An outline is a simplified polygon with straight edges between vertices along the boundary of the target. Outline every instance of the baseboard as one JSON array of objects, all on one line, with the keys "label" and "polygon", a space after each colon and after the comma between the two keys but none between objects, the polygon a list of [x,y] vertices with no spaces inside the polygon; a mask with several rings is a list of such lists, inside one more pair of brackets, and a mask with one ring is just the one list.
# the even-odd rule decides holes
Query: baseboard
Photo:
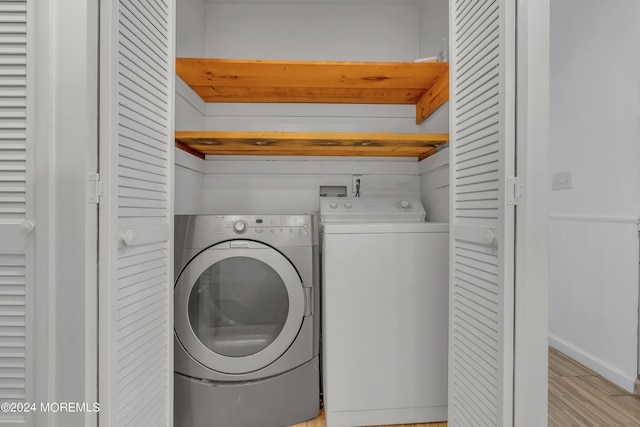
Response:
[{"label": "baseboard", "polygon": [[549,336],[549,345],[568,356],[612,382],[630,393],[634,393],[634,385],[638,375],[629,376],[614,366],[600,359],[580,348],[550,333]]}]

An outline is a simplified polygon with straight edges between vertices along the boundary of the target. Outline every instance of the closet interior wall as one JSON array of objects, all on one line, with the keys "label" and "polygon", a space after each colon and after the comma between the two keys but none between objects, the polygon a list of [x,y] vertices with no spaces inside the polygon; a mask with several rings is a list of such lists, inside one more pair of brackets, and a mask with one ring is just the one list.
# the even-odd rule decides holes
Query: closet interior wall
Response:
[{"label": "closet interior wall", "polygon": [[[191,0],[178,0],[177,56],[249,59],[360,61],[413,61],[418,58],[437,55],[440,40],[447,36],[448,4],[447,0],[399,0],[306,2],[235,2]],[[363,175],[363,195],[373,196],[391,195],[421,197],[421,167],[415,159],[351,157],[278,157],[210,156],[202,162],[187,162],[187,157],[176,154],[176,213],[301,212],[317,212],[320,185],[346,185],[351,195],[352,174]],[[182,81],[177,81],[176,130],[345,132],[448,133],[448,105],[443,106],[419,125],[415,125],[415,107],[411,105],[279,104],[202,103]]]}]

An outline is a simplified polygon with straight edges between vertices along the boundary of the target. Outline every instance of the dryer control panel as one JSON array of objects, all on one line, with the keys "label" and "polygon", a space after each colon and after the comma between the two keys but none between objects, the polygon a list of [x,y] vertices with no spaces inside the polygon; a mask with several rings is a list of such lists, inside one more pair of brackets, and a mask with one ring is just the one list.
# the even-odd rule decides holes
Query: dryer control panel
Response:
[{"label": "dryer control panel", "polygon": [[325,223],[342,222],[421,222],[425,221],[426,213],[419,199],[410,197],[406,198],[371,197],[358,197],[354,198],[321,198],[320,212],[321,216],[321,222]]},{"label": "dryer control panel", "polygon": [[[212,241],[218,242],[239,239],[255,240],[273,246],[310,246],[318,243],[316,216],[310,215],[199,215],[197,221],[192,220],[193,216],[176,216],[175,228],[182,228],[181,234],[177,233],[177,236],[188,235],[191,248],[202,248],[210,246]],[[176,242],[177,246],[182,242]]]}]

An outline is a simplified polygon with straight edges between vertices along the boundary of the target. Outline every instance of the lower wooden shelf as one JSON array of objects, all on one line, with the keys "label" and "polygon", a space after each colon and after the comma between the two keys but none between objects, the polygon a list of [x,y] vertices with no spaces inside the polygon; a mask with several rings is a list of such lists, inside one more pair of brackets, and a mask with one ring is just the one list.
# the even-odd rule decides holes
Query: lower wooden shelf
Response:
[{"label": "lower wooden shelf", "polygon": [[177,131],[175,134],[176,146],[194,154],[199,153],[203,155],[255,155],[278,156],[368,156],[391,157],[417,157],[421,160],[437,152],[437,147],[448,142],[449,134],[405,134],[383,133],[283,132],[238,132],[216,131]]}]

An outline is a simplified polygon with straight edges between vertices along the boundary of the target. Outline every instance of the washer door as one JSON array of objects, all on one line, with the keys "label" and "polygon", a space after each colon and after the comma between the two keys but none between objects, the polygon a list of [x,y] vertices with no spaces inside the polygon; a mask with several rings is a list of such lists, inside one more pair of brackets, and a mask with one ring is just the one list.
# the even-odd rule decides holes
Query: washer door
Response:
[{"label": "washer door", "polygon": [[175,329],[178,339],[193,358],[210,369],[227,374],[241,374],[255,371],[269,365],[281,356],[295,340],[303,321],[305,310],[305,299],[301,279],[289,260],[276,250],[266,245],[251,241],[230,241],[213,246],[197,255],[187,266],[178,279],[175,289]]}]

